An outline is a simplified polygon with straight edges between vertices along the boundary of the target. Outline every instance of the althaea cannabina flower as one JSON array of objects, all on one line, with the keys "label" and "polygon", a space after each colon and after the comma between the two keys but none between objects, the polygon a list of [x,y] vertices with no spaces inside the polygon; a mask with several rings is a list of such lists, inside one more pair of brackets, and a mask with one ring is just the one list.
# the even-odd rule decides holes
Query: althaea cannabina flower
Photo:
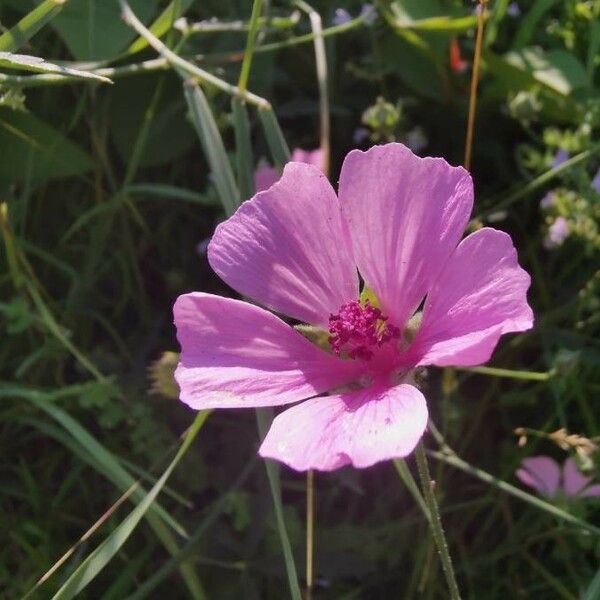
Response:
[{"label": "althaea cannabina flower", "polygon": [[573,458],[566,458],[562,470],[557,462],[550,457],[541,455],[527,458],[522,461],[521,468],[517,470],[516,475],[524,484],[534,489],[542,495],[551,498],[555,497],[561,494],[567,497],[585,497],[600,496],[600,484],[591,485],[592,479],[580,473]]},{"label": "althaea cannabina flower", "polygon": [[[174,312],[182,353],[176,376],[181,389],[181,400],[195,409],[276,406],[301,402],[277,415],[259,451],[262,456],[277,459],[298,470],[332,470],[347,464],[365,468],[379,461],[409,455],[424,432],[428,416],[425,398],[413,383],[413,369],[427,365],[478,365],[488,360],[501,334],[530,329],[533,317],[525,296],[531,279],[520,267],[509,235],[486,227],[460,241],[473,205],[472,181],[467,171],[437,158],[419,158],[402,144],[389,144],[349,153],[341,171],[338,197],[324,175],[311,164],[288,163],[279,182],[245,203],[216,230],[208,250],[208,260],[219,276],[235,290],[276,312],[329,332],[329,352],[313,343],[275,315],[253,304],[203,293],[184,294],[176,302]],[[412,341],[406,333],[406,325],[424,300],[421,323]],[[358,271],[376,300],[360,303]]]}]

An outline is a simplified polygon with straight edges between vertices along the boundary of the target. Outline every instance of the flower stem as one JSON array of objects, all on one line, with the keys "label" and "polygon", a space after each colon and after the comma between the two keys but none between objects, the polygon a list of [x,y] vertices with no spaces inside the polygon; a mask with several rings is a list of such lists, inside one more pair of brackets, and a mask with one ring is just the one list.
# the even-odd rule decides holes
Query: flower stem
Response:
[{"label": "flower stem", "polygon": [[421,440],[416,447],[416,461],[423,492],[429,511],[431,517],[429,521],[432,533],[438,552],[449,590],[451,600],[460,600],[460,595],[453,568],[448,546],[443,529],[438,506],[434,492],[434,481],[431,480],[428,464],[425,451]]},{"label": "flower stem", "polygon": [[308,469],[306,483],[306,591],[305,600],[311,600],[313,581],[313,558],[314,536],[314,471]]}]

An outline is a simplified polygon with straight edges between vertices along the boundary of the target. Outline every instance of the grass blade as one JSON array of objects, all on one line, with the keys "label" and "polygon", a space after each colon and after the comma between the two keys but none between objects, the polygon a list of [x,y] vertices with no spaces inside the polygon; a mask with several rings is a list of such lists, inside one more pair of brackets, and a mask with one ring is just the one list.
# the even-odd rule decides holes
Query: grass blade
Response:
[{"label": "grass blade", "polygon": [[60,12],[68,0],[46,0],[27,14],[14,26],[0,36],[0,51],[9,52],[14,52],[25,45],[31,37]]},{"label": "grass blade", "polygon": [[198,84],[187,80],[184,84],[184,93],[191,115],[193,123],[197,132],[212,173],[217,191],[227,215],[232,215],[240,204],[240,195],[236,185],[234,175],[226,153],[222,138],[209,105],[204,94]]},{"label": "grass blade", "polygon": [[11,69],[28,71],[36,73],[48,73],[61,75],[83,79],[89,79],[105,83],[113,83],[110,79],[104,76],[88,71],[66,67],[51,63],[40,57],[28,55],[9,53],[11,52],[0,51],[0,67]]},{"label": "grass blade", "polygon": [[[295,564],[291,545],[287,531],[283,511],[283,506],[281,498],[280,475],[279,466],[276,462],[266,459],[264,460],[273,501],[276,519],[278,529],[287,573],[291,596],[293,600],[303,600],[298,582],[297,570]],[[272,409],[256,409],[256,415],[260,438],[263,440],[267,432],[273,419],[273,414]]]},{"label": "grass blade", "polygon": [[267,142],[275,165],[280,169],[290,160],[290,152],[275,114],[270,107],[269,109],[259,109],[258,114],[262,124]]},{"label": "grass blade", "polygon": [[[167,32],[172,27],[174,22],[186,11],[193,2],[193,0],[172,0],[170,3],[156,19],[148,29],[155,36],[159,38]],[[127,55],[135,54],[149,46],[148,41],[142,37],[140,37],[129,46],[125,53]]]},{"label": "grass blade", "polygon": [[143,500],[113,532],[108,538],[89,555],[73,573],[57,593],[53,596],[53,600],[69,600],[81,592],[112,559],[134,530],[157,497],[170,475],[187,451],[208,417],[209,411],[200,411],[196,417],[174,459],[157,482]]},{"label": "grass blade", "polygon": [[254,194],[253,165],[253,154],[250,135],[250,125],[246,105],[238,98],[234,97],[232,100],[232,106],[234,130],[236,147],[236,156],[238,183],[242,199],[248,199]]}]

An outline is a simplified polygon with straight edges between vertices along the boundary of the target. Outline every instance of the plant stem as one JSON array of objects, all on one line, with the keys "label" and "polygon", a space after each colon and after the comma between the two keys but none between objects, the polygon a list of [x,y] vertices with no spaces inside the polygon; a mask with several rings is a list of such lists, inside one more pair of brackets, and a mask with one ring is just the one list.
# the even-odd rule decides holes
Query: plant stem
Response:
[{"label": "plant stem", "polygon": [[488,0],[479,0],[479,6],[476,41],[474,59],[471,80],[467,134],[465,148],[464,167],[469,171],[471,163],[473,138],[476,108],[478,80],[479,80],[480,63],[482,50],[483,34],[485,18],[485,11]]},{"label": "plant stem", "polygon": [[314,470],[308,470],[306,481],[306,591],[305,600],[311,600],[313,583],[313,559],[314,537]]},{"label": "plant stem", "polygon": [[460,595],[453,568],[448,546],[443,529],[440,516],[439,509],[434,492],[434,481],[431,480],[428,464],[422,441],[420,441],[415,449],[416,461],[424,496],[429,509],[431,530],[438,552],[441,561],[444,574],[446,578],[451,600],[460,600]]},{"label": "plant stem", "polygon": [[250,21],[249,32],[247,38],[247,42],[238,83],[238,87],[242,92],[246,91],[255,44],[256,36],[258,30],[259,18],[261,14],[262,6],[262,0],[254,0]]}]

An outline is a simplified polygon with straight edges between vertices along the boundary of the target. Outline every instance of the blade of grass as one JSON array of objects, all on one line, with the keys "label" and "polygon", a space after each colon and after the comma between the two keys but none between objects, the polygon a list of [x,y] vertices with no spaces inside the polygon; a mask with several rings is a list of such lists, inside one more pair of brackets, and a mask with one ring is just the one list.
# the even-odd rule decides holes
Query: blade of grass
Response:
[{"label": "blade of grass", "polygon": [[460,458],[451,451],[445,450],[443,451],[428,451],[428,454],[437,460],[441,461],[479,479],[484,482],[528,503],[529,504],[550,514],[559,519],[569,523],[600,537],[600,528],[588,522],[578,518],[563,510],[506,482],[497,478],[483,470],[473,466]]},{"label": "blade of grass", "polygon": [[11,28],[0,36],[0,51],[9,52],[15,52],[25,45],[29,39],[60,12],[68,0],[45,0],[21,19]]},{"label": "blade of grass", "polygon": [[[153,504],[165,483],[183,456],[184,456],[209,415],[209,411],[200,411],[189,429],[181,446],[173,460],[158,481],[140,503],[103,543],[98,546],[78,567],[54,596],[52,600],[69,600],[74,597],[86,587],[110,561],[133,532],[147,511]],[[202,592],[198,597],[205,597]]]},{"label": "blade of grass", "polygon": [[170,576],[173,571],[184,561],[192,556],[199,542],[204,539],[204,536],[209,527],[213,524],[226,506],[228,496],[244,484],[257,464],[257,460],[254,456],[245,466],[234,482],[226,493],[221,495],[209,511],[198,527],[192,534],[187,542],[178,553],[174,555],[167,561],[137,588],[135,592],[126,599],[129,600],[140,600],[149,596],[163,580]]},{"label": "blade of grass", "polygon": [[[264,461],[274,506],[276,520],[281,543],[292,600],[302,600],[302,596],[298,582],[297,570],[295,564],[291,545],[286,528],[281,497],[280,476],[279,465],[273,461],[266,459]],[[257,409],[256,413],[257,423],[261,441],[265,436],[273,419],[273,413],[271,408],[265,409]]]},{"label": "blade of grass", "polygon": [[233,122],[234,128],[236,151],[237,177],[240,193],[243,200],[250,198],[254,192],[253,167],[253,154],[250,133],[250,123],[246,106],[240,98],[233,97],[232,102]]},{"label": "blade of grass", "polygon": [[330,168],[330,117],[328,93],[328,82],[327,63],[321,16],[308,3],[303,0],[296,0],[296,5],[308,14],[311,24],[312,31],[315,36],[314,40],[315,60],[319,93],[320,137],[320,147],[323,153],[323,159],[322,170],[328,177]]},{"label": "blade of grass", "polygon": [[404,459],[395,459],[393,463],[396,470],[409,492],[412,496],[428,521],[431,519],[430,513],[426,503],[419,489],[417,484]]},{"label": "blade of grass", "polygon": [[[159,38],[171,29],[176,19],[178,18],[190,7],[194,0],[172,0],[170,3],[149,27],[149,31],[155,36]],[[141,36],[129,46],[125,52],[125,55],[132,55],[148,47],[148,41]]]},{"label": "blade of grass", "polygon": [[192,81],[185,81],[184,86],[184,92],[193,123],[198,135],[213,176],[215,185],[224,209],[227,215],[232,215],[240,204],[240,196],[229,160],[226,153],[222,138],[207,100],[199,85]]},{"label": "blade of grass", "polygon": [[289,160],[291,155],[289,148],[286,142],[275,114],[272,109],[259,109],[258,113],[272,157],[273,161],[280,171]]},{"label": "blade of grass", "polygon": [[241,97],[249,103],[253,104],[259,107],[268,108],[270,105],[268,101],[247,91],[241,90],[225,81],[187,61],[176,54],[151,33],[135,15],[125,0],[118,0],[123,10],[123,20],[130,26],[140,35],[163,57],[181,74],[185,74],[186,77],[209,84],[231,95]]},{"label": "blade of grass", "polygon": [[597,600],[600,596],[600,568],[592,580],[583,597],[582,596],[582,600]]},{"label": "blade of grass", "polygon": [[262,0],[254,0],[249,25],[249,29],[246,42],[246,47],[243,58],[242,65],[238,82],[238,88],[244,92],[247,88],[247,87],[254,50],[256,36],[258,29],[259,20],[262,9]]}]

